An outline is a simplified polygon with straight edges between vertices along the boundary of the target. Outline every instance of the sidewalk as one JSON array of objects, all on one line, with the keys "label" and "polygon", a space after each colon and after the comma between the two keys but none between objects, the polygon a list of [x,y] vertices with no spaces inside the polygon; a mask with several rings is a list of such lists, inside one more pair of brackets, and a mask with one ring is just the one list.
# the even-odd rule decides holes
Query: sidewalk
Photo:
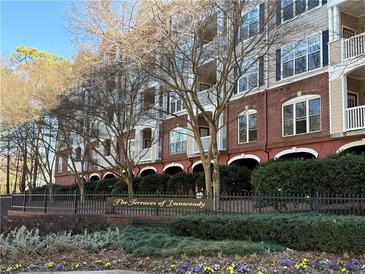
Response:
[{"label": "sidewalk", "polygon": [[100,271],[71,271],[53,272],[20,272],[20,274],[66,274],[64,273],[69,274],[104,274],[148,274],[144,272],[131,271],[125,270],[102,270]]}]

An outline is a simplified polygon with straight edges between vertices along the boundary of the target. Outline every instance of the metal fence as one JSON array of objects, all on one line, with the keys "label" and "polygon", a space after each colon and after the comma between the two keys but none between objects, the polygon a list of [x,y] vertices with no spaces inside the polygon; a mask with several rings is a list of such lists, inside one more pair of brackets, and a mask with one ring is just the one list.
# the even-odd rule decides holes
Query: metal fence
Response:
[{"label": "metal fence", "polygon": [[[219,205],[217,210],[211,210],[195,208],[160,208],[157,206],[108,206],[106,201],[108,197],[121,198],[126,198],[128,194],[96,193],[85,193],[83,200],[76,191],[72,193],[55,193],[51,195],[47,192],[39,194],[34,194],[24,193],[11,195],[11,209],[14,210],[38,212],[82,214],[112,214],[135,215],[149,215],[174,216],[195,213],[204,213],[208,214],[215,213],[239,214],[260,213],[324,213],[342,215],[360,215],[365,216],[365,195],[342,195],[313,193],[313,195],[274,193],[265,193],[249,192],[226,195],[227,194],[220,195],[217,204]],[[191,195],[164,193],[136,193],[133,197],[137,199],[152,197],[158,197],[162,199],[184,198],[211,199],[216,197],[203,197],[196,195]]]}]

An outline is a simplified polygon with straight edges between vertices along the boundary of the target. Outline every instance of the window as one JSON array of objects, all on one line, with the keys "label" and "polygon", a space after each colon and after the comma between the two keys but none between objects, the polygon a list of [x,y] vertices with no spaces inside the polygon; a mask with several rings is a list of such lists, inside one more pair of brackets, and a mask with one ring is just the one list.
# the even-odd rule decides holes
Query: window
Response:
[{"label": "window", "polygon": [[171,155],[176,154],[186,153],[187,141],[187,132],[185,128],[178,127],[173,129],[169,132],[169,152]]},{"label": "window", "polygon": [[244,15],[242,19],[241,28],[241,39],[244,40],[248,38],[253,36],[258,33],[259,27],[259,12],[258,8],[256,8],[252,10]]},{"label": "window", "polygon": [[152,142],[152,129],[150,128],[146,128],[141,131],[142,140],[142,149],[144,149],[151,148]]},{"label": "window", "polygon": [[64,160],[60,157],[59,156],[57,163],[57,171],[58,173],[62,173],[63,165],[62,167],[63,161]]},{"label": "window", "polygon": [[298,100],[298,98],[295,99],[295,102],[283,105],[283,135],[287,136],[306,133],[312,132],[320,130],[321,126],[320,98],[318,97],[313,98],[313,96],[311,96],[306,99]]},{"label": "window", "polygon": [[182,101],[179,97],[175,92],[171,92],[169,96],[170,98],[169,105],[169,109],[170,113],[174,113],[183,110],[184,108]]},{"label": "window", "polygon": [[242,66],[242,70],[246,72],[239,78],[237,88],[237,93],[239,93],[250,90],[258,86],[259,70],[257,60],[253,63],[245,62]]},{"label": "window", "polygon": [[209,132],[209,128],[205,127],[199,127],[199,131],[200,137],[205,137],[210,136]]},{"label": "window", "polygon": [[349,108],[356,107],[358,104],[358,99],[357,94],[353,93],[348,93],[347,96],[347,107]]},{"label": "window", "polygon": [[355,36],[355,30],[351,28],[343,26],[343,38],[347,39],[352,37]]},{"label": "window", "polygon": [[238,143],[245,143],[249,142],[256,141],[257,137],[257,116],[256,111],[253,110],[245,112],[245,114],[239,116],[238,121]]},{"label": "window", "polygon": [[110,156],[111,154],[111,141],[112,140],[108,139],[103,142],[104,148],[104,155],[106,156]]},{"label": "window", "polygon": [[282,5],[283,15],[282,17],[284,22],[289,20],[295,17],[320,5],[320,4],[319,0],[282,0]]},{"label": "window", "polygon": [[81,147],[77,147],[75,150],[75,161],[81,161]]},{"label": "window", "polygon": [[285,78],[318,68],[321,66],[321,56],[320,52],[321,50],[321,34],[317,34],[301,40],[295,43],[291,43],[286,45],[282,47],[281,55],[282,65],[282,72],[283,78]]}]

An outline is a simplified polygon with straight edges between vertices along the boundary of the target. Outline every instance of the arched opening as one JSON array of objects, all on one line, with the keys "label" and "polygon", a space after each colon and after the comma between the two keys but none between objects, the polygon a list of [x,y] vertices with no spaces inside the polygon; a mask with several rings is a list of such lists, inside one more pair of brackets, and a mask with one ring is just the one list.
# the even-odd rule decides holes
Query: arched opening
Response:
[{"label": "arched opening", "polygon": [[110,179],[116,178],[115,174],[111,173],[108,173],[104,175],[104,178],[105,180]]},{"label": "arched opening", "polygon": [[340,155],[352,154],[359,155],[365,155],[365,145],[361,145],[357,146],[351,147],[342,151]]},{"label": "arched opening", "polygon": [[204,168],[202,164],[203,163],[198,163],[200,164],[196,164],[193,168],[193,170],[192,168],[193,173],[197,173],[204,172]]},{"label": "arched opening", "polygon": [[173,163],[168,165],[164,168],[164,173],[168,175],[173,175],[180,172],[183,172],[184,170],[182,165],[177,163]]},{"label": "arched opening", "polygon": [[230,165],[244,166],[251,170],[252,170],[258,166],[259,164],[260,163],[256,160],[251,158],[241,158],[243,159],[238,159],[231,162]]},{"label": "arched opening", "polygon": [[145,169],[140,172],[140,176],[143,177],[149,175],[157,174],[156,173],[156,171],[155,170],[151,168],[146,168],[148,169]]},{"label": "arched opening", "polygon": [[318,152],[313,149],[307,148],[301,148],[293,147],[293,148],[282,151],[277,154],[276,155],[274,158],[276,160],[278,159],[283,160],[298,159],[305,160],[310,159],[314,159],[318,157]]},{"label": "arched opening", "polygon": [[89,181],[99,181],[100,180],[100,176],[98,174],[94,174],[89,177]]},{"label": "arched opening", "polygon": [[363,140],[354,141],[346,144],[339,148],[336,152],[341,155],[354,154],[360,155],[363,154],[365,155],[365,138],[361,139]]},{"label": "arched opening", "polygon": [[283,155],[276,159],[281,160],[285,160],[298,159],[305,160],[310,159],[314,159],[316,158],[313,154],[305,152],[298,152],[294,153],[290,153]]}]

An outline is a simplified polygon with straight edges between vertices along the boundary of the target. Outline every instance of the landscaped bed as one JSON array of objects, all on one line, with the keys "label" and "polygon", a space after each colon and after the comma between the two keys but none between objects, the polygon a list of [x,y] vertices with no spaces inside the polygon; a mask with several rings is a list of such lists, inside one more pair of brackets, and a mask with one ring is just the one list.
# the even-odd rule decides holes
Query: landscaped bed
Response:
[{"label": "landscaped bed", "polygon": [[120,269],[138,270],[150,273],[281,273],[363,273],[365,269],[365,255],[352,256],[348,254],[342,254],[338,255],[326,253],[292,251],[282,246],[276,244],[245,241],[221,241],[205,240],[188,237],[171,235],[167,227],[155,226],[149,227],[139,226],[129,228],[113,229],[106,231],[73,235],[68,233],[49,234],[41,237],[36,231],[28,231],[24,227],[0,239],[0,249],[2,253],[1,264],[1,271],[7,273],[15,273],[21,271],[50,271]]}]

